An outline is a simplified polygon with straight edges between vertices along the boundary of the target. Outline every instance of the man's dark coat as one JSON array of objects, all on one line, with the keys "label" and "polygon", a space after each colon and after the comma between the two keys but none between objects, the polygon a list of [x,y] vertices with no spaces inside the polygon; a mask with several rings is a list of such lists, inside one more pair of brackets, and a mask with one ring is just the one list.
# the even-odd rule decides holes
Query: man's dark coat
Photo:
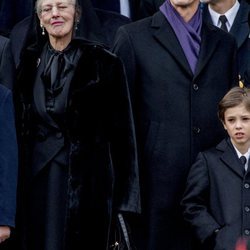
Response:
[{"label": "man's dark coat", "polygon": [[224,131],[217,117],[217,105],[219,101],[233,84],[237,76],[235,68],[236,44],[232,36],[211,25],[203,23],[201,36],[202,42],[196,72],[193,74],[173,30],[161,11],[150,17],[124,26],[119,29],[115,42],[114,51],[123,61],[127,74],[135,120],[139,155],[140,180],[142,192],[142,219],[138,233],[145,233],[141,240],[143,244],[138,249],[170,250],[175,249],[189,249],[187,241],[190,241],[190,235],[184,224],[179,204],[183,192],[188,171],[198,152],[216,144],[224,137]]},{"label": "man's dark coat", "polygon": [[[214,148],[199,154],[195,163],[191,169],[188,178],[186,191],[182,203],[184,210],[185,219],[190,223],[197,236],[200,241],[215,244],[214,248],[205,248],[208,249],[222,249],[231,250],[235,249],[236,242],[241,237],[249,237],[250,220],[249,216],[250,192],[249,186],[250,176],[250,168],[246,174],[242,164],[239,160],[237,155],[229,139],[225,139]],[[212,234],[216,229],[220,229],[216,236]]]}]

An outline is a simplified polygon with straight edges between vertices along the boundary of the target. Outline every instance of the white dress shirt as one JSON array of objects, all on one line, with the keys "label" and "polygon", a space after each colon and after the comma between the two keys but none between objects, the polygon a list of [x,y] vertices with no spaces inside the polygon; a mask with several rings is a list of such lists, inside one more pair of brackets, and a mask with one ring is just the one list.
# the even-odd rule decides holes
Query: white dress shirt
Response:
[{"label": "white dress shirt", "polygon": [[129,0],[120,0],[120,13],[125,16],[130,17],[131,17],[131,13],[129,4]]},{"label": "white dress shirt", "polygon": [[[229,32],[233,24],[235,18],[239,9],[240,5],[238,1],[239,0],[236,0],[235,4],[226,12],[222,15],[225,15],[228,21],[227,20],[226,25]],[[212,21],[215,26],[220,27],[221,25],[221,21],[220,23],[219,17],[223,14],[220,14],[216,12],[208,5],[208,7],[211,17]]]},{"label": "white dress shirt", "polygon": [[245,156],[247,160],[245,164],[245,170],[246,172],[248,168],[248,164],[250,153],[250,149],[248,149],[248,150],[244,155],[239,152],[237,148],[233,145],[235,149],[239,159],[241,156]]}]

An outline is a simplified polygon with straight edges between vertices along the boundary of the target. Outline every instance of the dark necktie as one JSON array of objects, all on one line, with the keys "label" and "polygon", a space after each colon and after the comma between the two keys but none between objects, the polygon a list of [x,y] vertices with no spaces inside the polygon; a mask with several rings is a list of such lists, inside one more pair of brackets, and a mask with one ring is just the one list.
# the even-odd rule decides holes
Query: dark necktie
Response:
[{"label": "dark necktie", "polygon": [[246,157],[244,156],[242,156],[239,158],[243,166],[244,171],[245,169],[245,165],[247,161]]},{"label": "dark necktie", "polygon": [[228,30],[226,24],[228,20],[227,19],[225,15],[221,15],[219,18],[220,22],[222,23],[220,28],[225,31],[228,32]]},{"label": "dark necktie", "polygon": [[239,158],[241,162],[245,167],[245,165],[247,161],[246,157],[244,156],[242,156]]}]

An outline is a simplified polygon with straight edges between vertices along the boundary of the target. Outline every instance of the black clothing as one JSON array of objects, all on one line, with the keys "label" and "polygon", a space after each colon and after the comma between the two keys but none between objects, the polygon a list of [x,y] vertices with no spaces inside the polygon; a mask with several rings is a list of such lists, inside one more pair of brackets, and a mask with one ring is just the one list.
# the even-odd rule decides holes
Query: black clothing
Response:
[{"label": "black clothing", "polygon": [[[57,250],[88,249],[92,246],[95,249],[107,249],[110,243],[112,221],[116,218],[117,213],[122,211],[136,213],[140,211],[137,162],[135,147],[133,122],[129,98],[123,71],[122,65],[118,58],[97,44],[80,39],[74,39],[66,50],[59,52],[54,51],[46,45],[42,49],[37,45],[29,47],[25,52],[23,60],[20,64],[16,93],[18,113],[19,142],[22,154],[20,170],[18,214],[17,221],[17,234],[22,243],[17,249],[34,250]],[[32,154],[32,161],[28,160]]]}]

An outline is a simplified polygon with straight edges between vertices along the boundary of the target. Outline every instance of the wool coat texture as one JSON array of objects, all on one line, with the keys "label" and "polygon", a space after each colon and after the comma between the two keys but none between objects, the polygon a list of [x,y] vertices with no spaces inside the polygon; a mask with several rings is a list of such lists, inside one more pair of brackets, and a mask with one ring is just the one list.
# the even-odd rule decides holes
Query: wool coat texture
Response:
[{"label": "wool coat texture", "polygon": [[183,192],[188,171],[198,152],[217,144],[224,136],[224,131],[216,115],[218,102],[235,82],[236,76],[235,64],[236,58],[236,43],[230,35],[213,26],[203,23],[201,33],[201,46],[196,70],[193,74],[182,49],[171,26],[161,12],[157,12],[155,15],[121,27],[118,31],[115,41],[114,51],[122,60],[125,66],[132,101],[138,146],[140,179],[142,199],[142,215],[141,220],[134,220],[134,235],[139,249],[148,250],[196,249],[190,245],[190,231],[184,222],[180,206],[180,202]]}]

